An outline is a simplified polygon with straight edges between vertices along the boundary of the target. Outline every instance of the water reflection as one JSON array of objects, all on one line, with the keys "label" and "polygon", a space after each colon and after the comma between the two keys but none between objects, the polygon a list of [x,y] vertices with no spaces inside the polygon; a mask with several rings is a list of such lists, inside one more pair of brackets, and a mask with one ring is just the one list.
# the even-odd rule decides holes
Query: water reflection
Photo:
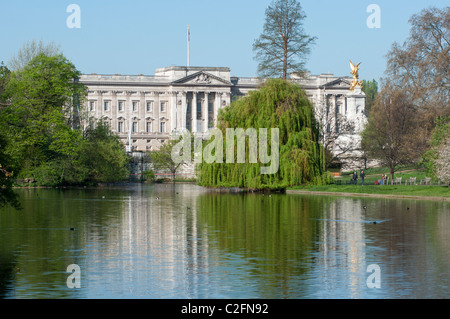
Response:
[{"label": "water reflection", "polygon": [[[20,190],[24,210],[19,213],[7,208],[0,211],[0,298],[397,298],[448,298],[450,247],[450,226],[449,203],[425,201],[372,199],[293,195],[219,194],[190,184],[172,184],[154,185],[136,184],[108,188],[57,190]],[[74,262],[82,268],[81,289],[68,289],[66,267]],[[381,270],[381,289],[367,288],[367,265],[378,264]]]}]

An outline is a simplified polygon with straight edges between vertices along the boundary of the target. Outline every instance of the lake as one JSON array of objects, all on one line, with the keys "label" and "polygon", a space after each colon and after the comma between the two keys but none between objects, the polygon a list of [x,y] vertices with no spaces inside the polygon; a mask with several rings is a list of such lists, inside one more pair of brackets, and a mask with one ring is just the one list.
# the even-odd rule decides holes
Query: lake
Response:
[{"label": "lake", "polygon": [[[217,193],[192,184],[126,184],[109,187],[58,189],[17,189],[23,208],[20,212],[10,208],[0,208],[0,298],[85,298],[218,299],[255,298],[259,299],[402,298],[449,298],[450,284],[450,203],[424,200],[363,198],[285,194],[251,194]],[[68,272],[68,265],[77,265],[79,270]],[[80,288],[70,288],[69,282],[80,284]]]}]

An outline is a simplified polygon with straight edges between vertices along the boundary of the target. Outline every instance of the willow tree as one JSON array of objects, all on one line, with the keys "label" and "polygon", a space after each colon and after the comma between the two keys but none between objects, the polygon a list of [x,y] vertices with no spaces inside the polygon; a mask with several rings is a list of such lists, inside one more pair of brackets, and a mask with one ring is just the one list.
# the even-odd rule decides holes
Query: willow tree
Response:
[{"label": "willow tree", "polygon": [[[304,90],[299,86],[281,79],[270,79],[261,88],[234,102],[219,113],[218,124],[218,129],[222,132],[223,136],[227,136],[227,129],[245,129],[254,128],[258,135],[257,139],[261,142],[261,134],[259,129],[266,129],[270,131],[274,128],[278,128],[279,160],[278,170],[270,174],[261,174],[261,168],[267,166],[260,156],[255,163],[249,160],[251,143],[245,143],[245,163],[238,163],[237,159],[238,153],[237,148],[238,144],[233,137],[232,146],[227,139],[223,138],[223,149],[228,151],[232,147],[234,151],[235,161],[231,163],[223,157],[223,161],[215,161],[211,163],[202,162],[199,166],[198,181],[200,185],[210,187],[239,187],[253,189],[281,189],[291,186],[307,183],[321,184],[327,181],[328,176],[325,172],[325,165],[324,150],[318,141],[319,134],[312,104],[308,99]],[[267,149],[273,151],[272,144],[272,135],[267,140]],[[258,144],[259,149],[262,144]]]}]

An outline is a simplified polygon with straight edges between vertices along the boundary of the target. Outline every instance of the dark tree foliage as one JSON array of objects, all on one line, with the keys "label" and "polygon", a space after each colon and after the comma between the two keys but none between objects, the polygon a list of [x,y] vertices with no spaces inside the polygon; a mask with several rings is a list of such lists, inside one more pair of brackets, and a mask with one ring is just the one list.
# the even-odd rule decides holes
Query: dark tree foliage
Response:
[{"label": "dark tree foliage", "polygon": [[363,90],[366,95],[366,99],[365,110],[367,115],[370,116],[370,113],[373,106],[376,100],[376,97],[378,93],[378,82],[374,79],[370,81],[364,80],[362,81],[363,85]]},{"label": "dark tree foliage", "polygon": [[6,155],[4,151],[7,146],[7,141],[0,133],[0,207],[9,204],[17,208],[20,207],[17,196],[12,188],[13,184],[14,172],[10,167],[11,159]]},{"label": "dark tree foliage", "polygon": [[94,128],[89,128],[84,136],[78,123],[87,91],[86,87],[77,81],[80,73],[71,62],[61,55],[50,56],[40,53],[22,68],[8,75],[2,98],[3,106],[0,110],[0,132],[8,143],[1,151],[10,159],[8,167],[15,173],[14,178],[19,182],[32,182],[39,186],[53,186],[115,181],[125,178],[126,154],[119,139],[100,123]]}]

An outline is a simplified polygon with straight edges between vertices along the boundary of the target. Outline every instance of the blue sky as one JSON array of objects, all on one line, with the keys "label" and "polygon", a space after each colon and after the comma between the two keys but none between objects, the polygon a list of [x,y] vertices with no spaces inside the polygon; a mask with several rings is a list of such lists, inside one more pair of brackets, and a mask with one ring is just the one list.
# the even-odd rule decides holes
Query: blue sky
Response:
[{"label": "blue sky", "polygon": [[[255,39],[261,34],[265,17],[265,10],[271,0],[146,0],[90,0],[0,1],[0,61],[8,61],[27,40],[36,39],[59,44],[66,57],[72,61],[81,72],[105,74],[153,74],[156,68],[174,65],[186,65],[186,34],[187,24],[191,29],[190,66],[230,66],[232,75],[241,76],[255,76],[257,67],[252,46]],[[413,0],[409,1],[393,0],[302,0],[301,4],[306,15],[305,32],[318,38],[305,65],[312,74],[331,73],[340,76],[350,76],[349,58],[354,62],[361,62],[360,79],[380,79],[385,69],[385,56],[394,41],[402,43],[408,37],[410,26],[408,21],[411,16],[430,6],[445,7],[450,1],[443,0]],[[67,28],[66,21],[70,14],[65,11],[71,3],[79,5],[81,12],[81,28]],[[370,14],[366,10],[369,4],[377,4],[381,10],[381,28],[368,28],[366,22]]]}]

